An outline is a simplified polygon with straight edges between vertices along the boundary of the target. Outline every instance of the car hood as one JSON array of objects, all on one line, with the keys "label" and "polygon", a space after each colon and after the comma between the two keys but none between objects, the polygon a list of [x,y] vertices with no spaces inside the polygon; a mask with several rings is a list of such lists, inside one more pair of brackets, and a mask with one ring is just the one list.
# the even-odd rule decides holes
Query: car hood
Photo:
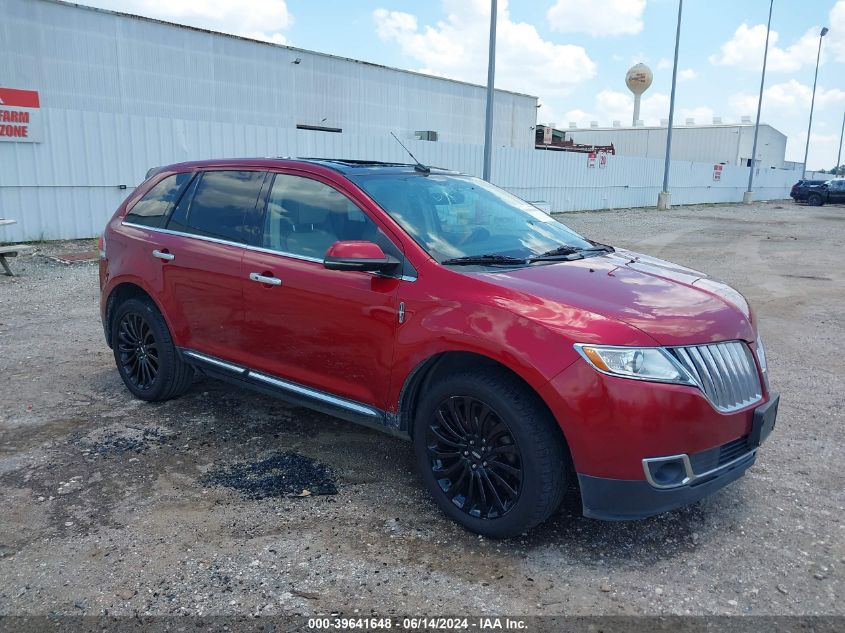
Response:
[{"label": "car hood", "polygon": [[[731,287],[694,270],[662,260],[629,251],[618,250],[614,253],[572,261],[549,264],[538,264],[509,271],[468,273],[516,292],[528,294],[560,307],[558,320],[563,321],[571,317],[573,309],[580,309],[623,322],[644,332],[661,345],[685,345],[737,339],[754,341],[754,331],[750,309],[742,295]],[[508,302],[511,309],[516,304]]]}]

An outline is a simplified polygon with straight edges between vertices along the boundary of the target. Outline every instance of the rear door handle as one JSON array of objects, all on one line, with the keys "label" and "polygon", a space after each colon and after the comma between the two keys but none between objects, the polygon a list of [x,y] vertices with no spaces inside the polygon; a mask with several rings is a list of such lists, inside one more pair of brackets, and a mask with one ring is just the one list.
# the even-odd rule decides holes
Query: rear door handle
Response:
[{"label": "rear door handle", "polygon": [[159,250],[152,250],[152,255],[157,258],[166,261],[171,261],[176,257],[171,253]]},{"label": "rear door handle", "polygon": [[278,286],[282,285],[282,280],[276,277],[266,276],[255,272],[249,273],[249,278],[253,281],[274,286]]}]

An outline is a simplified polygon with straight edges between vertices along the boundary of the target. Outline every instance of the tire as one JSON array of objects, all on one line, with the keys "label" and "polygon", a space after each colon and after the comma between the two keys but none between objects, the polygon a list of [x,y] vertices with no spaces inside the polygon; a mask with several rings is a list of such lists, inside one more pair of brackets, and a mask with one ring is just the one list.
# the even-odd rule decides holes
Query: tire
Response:
[{"label": "tire", "polygon": [[822,206],[823,202],[822,198],[819,194],[815,193],[809,195],[807,199],[808,205],[813,206]]},{"label": "tire", "polygon": [[425,485],[445,514],[469,530],[491,538],[507,538],[524,533],[547,519],[560,505],[566,490],[569,467],[569,454],[558,426],[538,396],[516,377],[505,370],[484,368],[477,371],[456,373],[438,382],[423,395],[414,426],[414,447],[419,469]]},{"label": "tire", "polygon": [[132,298],[125,301],[115,308],[111,330],[113,353],[118,370],[125,385],[135,397],[148,401],[162,401],[178,397],[187,391],[194,379],[194,369],[179,357],[165,320],[155,305],[148,299]]}]

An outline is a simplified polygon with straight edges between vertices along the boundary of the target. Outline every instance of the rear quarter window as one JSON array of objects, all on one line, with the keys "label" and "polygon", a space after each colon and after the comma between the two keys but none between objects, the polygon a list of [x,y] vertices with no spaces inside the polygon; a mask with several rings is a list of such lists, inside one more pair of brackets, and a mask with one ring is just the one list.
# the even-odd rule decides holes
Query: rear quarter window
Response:
[{"label": "rear quarter window", "polygon": [[169,176],[158,183],[136,202],[126,215],[124,221],[140,225],[154,227],[160,227],[164,218],[172,206],[178,199],[179,195],[192,174],[188,173],[180,173]]}]

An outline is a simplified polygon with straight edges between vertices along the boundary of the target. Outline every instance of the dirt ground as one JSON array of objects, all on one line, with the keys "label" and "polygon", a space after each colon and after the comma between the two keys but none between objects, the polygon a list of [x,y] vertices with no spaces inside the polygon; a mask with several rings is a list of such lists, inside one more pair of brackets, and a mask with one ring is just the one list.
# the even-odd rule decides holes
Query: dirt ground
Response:
[{"label": "dirt ground", "polygon": [[845,455],[843,439],[845,308],[845,207],[814,208],[783,202],[674,208],[669,212],[634,210],[567,214],[559,219],[593,239],[665,258],[711,273],[740,289],[756,310],[767,347],[772,384],[782,395],[778,427],[743,480],[689,508],[639,522],[607,523],[582,518],[572,499],[546,524],[523,538],[497,542],[473,536],[445,518],[421,489],[408,443],[203,378],[180,400],[155,405],[133,400],[119,379],[99,323],[95,264],[60,265],[46,256],[60,251],[92,249],[91,241],[40,245],[35,254],[11,262],[19,277],[0,279],[0,614],[397,614],[845,614]]}]

